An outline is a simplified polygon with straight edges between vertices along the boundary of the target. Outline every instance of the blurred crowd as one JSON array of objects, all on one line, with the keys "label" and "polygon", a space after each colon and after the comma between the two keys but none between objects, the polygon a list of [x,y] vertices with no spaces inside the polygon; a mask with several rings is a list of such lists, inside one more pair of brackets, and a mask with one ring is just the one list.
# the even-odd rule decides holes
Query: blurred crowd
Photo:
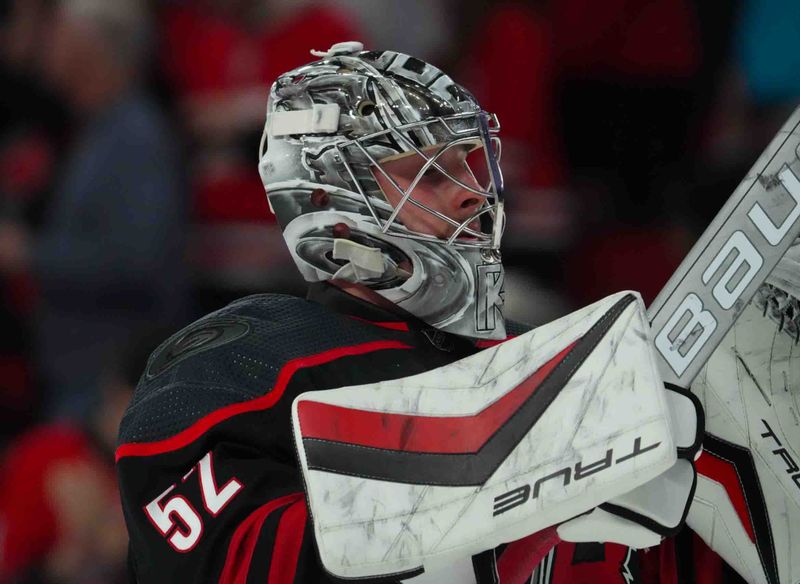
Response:
[{"label": "blurred crowd", "polygon": [[800,99],[800,4],[793,0],[604,0],[455,1],[435,0],[1,0],[0,5],[0,507],[0,583],[123,583],[127,542],[112,473],[116,428],[149,352],[173,330],[241,295],[264,292],[304,293],[269,210],[255,165],[269,84],[280,73],[310,60],[309,51],[347,40],[362,40],[368,49],[399,49],[440,66],[469,88],[501,120],[509,221],[505,244],[508,316],[536,325],[621,288],[634,288],[650,301]]}]

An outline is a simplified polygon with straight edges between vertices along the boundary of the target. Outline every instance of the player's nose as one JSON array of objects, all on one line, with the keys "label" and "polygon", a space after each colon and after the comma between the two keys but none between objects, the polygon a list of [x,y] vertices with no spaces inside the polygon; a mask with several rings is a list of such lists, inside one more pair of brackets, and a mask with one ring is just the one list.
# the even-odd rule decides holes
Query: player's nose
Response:
[{"label": "player's nose", "polygon": [[482,199],[479,195],[464,187],[453,182],[447,193],[447,200],[448,210],[453,217],[461,221],[465,220],[475,214],[481,205]]}]

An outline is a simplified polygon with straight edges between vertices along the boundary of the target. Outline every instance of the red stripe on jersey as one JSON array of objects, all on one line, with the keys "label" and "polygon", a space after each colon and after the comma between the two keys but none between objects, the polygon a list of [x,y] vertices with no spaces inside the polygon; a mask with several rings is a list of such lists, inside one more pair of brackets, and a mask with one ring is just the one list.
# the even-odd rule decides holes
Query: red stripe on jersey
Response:
[{"label": "red stripe on jersey", "polygon": [[497,562],[499,581],[503,584],[527,584],[535,568],[548,553],[554,547],[561,542],[556,526],[551,526],[507,545]]},{"label": "red stripe on jersey", "polygon": [[381,350],[396,349],[411,349],[410,345],[397,341],[377,341],[346,347],[341,347],[310,356],[302,357],[289,361],[281,368],[272,391],[261,397],[223,407],[203,417],[181,432],[167,439],[153,442],[123,444],[116,449],[116,461],[128,456],[149,456],[177,450],[193,442],[214,426],[234,416],[244,413],[267,409],[279,401],[293,375],[300,369],[324,364],[343,357],[360,355]]},{"label": "red stripe on jersey", "polygon": [[723,486],[741,522],[751,541],[755,544],[755,538],[753,525],[748,509],[742,485],[735,467],[731,462],[720,458],[706,450],[702,452],[695,464],[697,472],[718,483]]},{"label": "red stripe on jersey", "polygon": [[485,443],[521,406],[535,391],[546,377],[563,359],[573,347],[574,342],[542,366],[538,370],[496,401],[476,414],[467,416],[423,416],[367,411],[302,400],[298,405],[298,413],[303,437],[341,442],[382,449],[436,453],[473,453],[478,451]]},{"label": "red stripe on jersey", "polygon": [[[284,506],[297,502],[303,503],[303,493],[293,493],[283,497],[273,500],[260,507],[253,512],[241,523],[232,536],[229,546],[224,567],[217,584],[245,584],[255,548],[263,523],[270,514]],[[279,526],[284,522],[282,516]]]},{"label": "red stripe on jersey", "polygon": [[272,557],[267,584],[292,584],[294,580],[296,569],[304,534],[307,515],[306,502],[302,499],[292,504],[289,508],[285,510],[280,520],[272,553]]},{"label": "red stripe on jersey", "polygon": [[480,349],[483,349],[493,347],[503,343],[516,337],[516,335],[512,335],[503,339],[499,339],[489,340],[485,339],[476,341],[475,346]]},{"label": "red stripe on jersey", "polygon": [[349,314],[349,318],[355,319],[372,325],[391,330],[402,331],[407,332],[410,330],[409,326],[406,322],[398,321],[373,321],[350,315]]}]

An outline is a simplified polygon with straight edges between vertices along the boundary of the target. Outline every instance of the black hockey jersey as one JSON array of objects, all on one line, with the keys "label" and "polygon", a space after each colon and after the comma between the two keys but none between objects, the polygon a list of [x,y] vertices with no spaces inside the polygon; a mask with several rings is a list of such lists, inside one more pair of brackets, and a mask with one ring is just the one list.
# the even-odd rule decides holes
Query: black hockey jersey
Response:
[{"label": "black hockey jersey", "polygon": [[187,582],[251,583],[315,582],[328,581],[315,555],[292,438],[290,405],[299,393],[404,377],[436,368],[478,351],[471,343],[351,297],[329,285],[317,287],[313,301],[280,295],[251,295],[205,317],[169,338],[152,355],[122,422],[116,458],[123,506],[131,540],[131,560],[138,582],[150,584]]}]

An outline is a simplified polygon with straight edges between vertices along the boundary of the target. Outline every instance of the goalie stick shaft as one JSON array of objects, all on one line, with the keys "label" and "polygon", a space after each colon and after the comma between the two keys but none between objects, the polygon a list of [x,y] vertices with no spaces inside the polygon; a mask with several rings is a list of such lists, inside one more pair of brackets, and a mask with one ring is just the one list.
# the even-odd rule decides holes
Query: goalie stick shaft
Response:
[{"label": "goalie stick shaft", "polygon": [[648,309],[660,370],[665,382],[688,387],[752,297],[800,232],[800,108],[797,108],[753,166]]}]

